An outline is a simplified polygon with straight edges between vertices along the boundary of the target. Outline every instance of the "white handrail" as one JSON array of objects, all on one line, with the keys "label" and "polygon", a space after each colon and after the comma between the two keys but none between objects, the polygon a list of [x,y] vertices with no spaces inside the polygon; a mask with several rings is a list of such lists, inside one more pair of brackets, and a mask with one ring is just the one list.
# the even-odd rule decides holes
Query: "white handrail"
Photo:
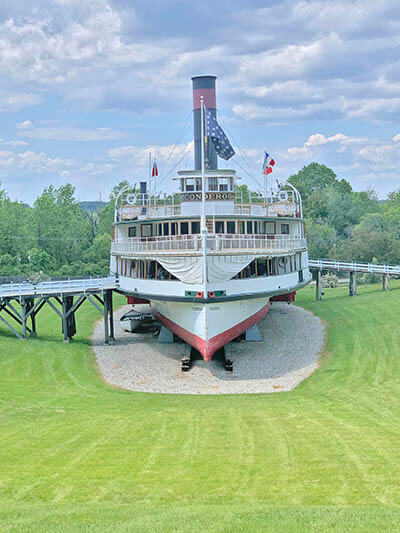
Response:
[{"label": "white handrail", "polygon": [[[206,248],[208,252],[231,252],[236,251],[240,252],[249,250],[262,252],[277,251],[287,252],[306,248],[306,239],[298,236],[281,235],[277,236],[237,234],[208,234],[206,241]],[[134,238],[121,240],[113,242],[111,246],[111,252],[118,254],[137,254],[153,252],[161,253],[188,252],[199,254],[202,252],[202,244],[201,235],[197,234],[195,235],[171,236],[147,238]]]},{"label": "white handrail", "polygon": [[4,284],[0,285],[0,298],[3,298],[15,296],[22,297],[26,296],[60,294],[75,293],[89,291],[102,290],[116,288],[117,286],[116,278],[112,276],[102,278],[89,278],[47,281],[36,283],[25,282]]},{"label": "white handrail", "polygon": [[322,270],[330,270],[354,272],[358,272],[363,273],[363,272],[381,274],[397,275],[400,274],[400,265],[382,265],[371,263],[363,263],[325,260],[319,259],[317,260],[309,260],[309,264],[310,268],[316,268]]}]

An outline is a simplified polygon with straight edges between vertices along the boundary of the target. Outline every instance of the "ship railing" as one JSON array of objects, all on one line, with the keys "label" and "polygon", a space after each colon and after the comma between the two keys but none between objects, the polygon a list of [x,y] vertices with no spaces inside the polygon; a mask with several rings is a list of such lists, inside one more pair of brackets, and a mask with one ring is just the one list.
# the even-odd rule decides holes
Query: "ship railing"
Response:
[{"label": "ship railing", "polygon": [[245,250],[262,252],[267,251],[273,252],[277,251],[288,252],[294,250],[304,249],[306,246],[306,239],[302,237],[298,237],[282,235],[277,236],[273,235],[220,235],[211,235],[207,237],[207,249],[211,251],[220,252],[247,251]]},{"label": "ship railing", "polygon": [[[249,235],[207,234],[206,243],[206,248],[209,253],[233,253],[254,252],[258,253],[279,252],[285,253],[295,250],[305,249],[306,245],[306,239],[302,237],[281,235],[277,236],[273,235]],[[117,255],[124,254],[147,254],[152,252],[165,254],[186,252],[195,253],[202,253],[202,239],[200,234],[192,235],[140,238],[136,238],[114,241],[111,246],[111,251]]]},{"label": "ship railing", "polygon": [[274,203],[259,203],[237,204],[234,205],[234,215],[244,215],[268,217],[282,217],[299,218],[301,214],[296,203],[286,202]]},{"label": "ship railing", "polygon": [[118,208],[118,218],[120,221],[127,220],[132,220],[136,218],[142,217],[151,218],[159,218],[179,216],[181,213],[181,205],[150,205],[144,206],[128,205],[124,205]]}]

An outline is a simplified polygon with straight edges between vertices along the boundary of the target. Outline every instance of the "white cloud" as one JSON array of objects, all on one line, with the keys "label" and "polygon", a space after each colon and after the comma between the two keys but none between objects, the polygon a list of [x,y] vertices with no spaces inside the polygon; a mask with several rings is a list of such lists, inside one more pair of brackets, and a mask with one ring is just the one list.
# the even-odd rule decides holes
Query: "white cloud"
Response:
[{"label": "white cloud", "polygon": [[176,162],[187,154],[193,153],[194,145],[193,140],[187,144],[169,145],[164,146],[156,145],[150,145],[143,147],[128,145],[115,148],[108,150],[108,156],[113,160],[129,160],[139,165],[144,166],[148,165],[149,153],[159,161],[159,163],[166,163],[167,159],[171,163]]},{"label": "white cloud", "polygon": [[42,101],[42,99],[39,95],[31,93],[23,93],[5,94],[2,92],[0,92],[0,112],[15,112],[25,108],[39,105]]},{"label": "white cloud", "polygon": [[19,168],[33,171],[41,173],[42,172],[56,172],[60,173],[64,171],[67,171],[73,168],[74,164],[73,160],[64,159],[59,157],[49,157],[45,152],[38,153],[31,151],[26,151],[23,153],[18,154],[19,163],[18,164]]},{"label": "white cloud", "polygon": [[394,136],[393,139],[392,139],[394,143],[400,142],[400,134],[398,134]]},{"label": "white cloud", "polygon": [[91,162],[88,162],[87,164],[79,169],[80,172],[94,176],[102,174],[106,174],[112,170],[114,165],[107,163],[99,164]]},{"label": "white cloud", "polygon": [[7,167],[11,166],[14,162],[14,153],[9,151],[1,151],[0,149],[0,167]]},{"label": "white cloud", "polygon": [[25,127],[17,134],[20,136],[25,138],[64,141],[104,141],[117,140],[123,137],[123,133],[114,131],[108,128],[87,129],[63,126],[43,127],[38,126],[34,127],[31,125]]},{"label": "white cloud", "polygon": [[325,137],[322,133],[317,133],[310,136],[304,145],[305,147],[310,146],[318,146],[329,143],[330,142],[334,142],[347,141],[348,137],[344,134],[338,133],[329,137]]},{"label": "white cloud", "polygon": [[25,121],[17,123],[16,125],[17,129],[26,130],[24,129],[29,129],[33,128],[33,124],[31,120],[25,120]]}]

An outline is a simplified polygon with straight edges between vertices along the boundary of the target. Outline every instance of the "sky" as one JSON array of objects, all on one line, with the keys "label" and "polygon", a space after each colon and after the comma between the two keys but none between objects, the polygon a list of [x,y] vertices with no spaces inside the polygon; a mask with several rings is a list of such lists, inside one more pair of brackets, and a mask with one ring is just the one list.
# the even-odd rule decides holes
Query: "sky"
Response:
[{"label": "sky", "polygon": [[228,0],[192,2],[181,0],[16,0],[0,3],[0,183],[11,197],[31,204],[46,186],[73,183],[78,200],[107,200],[111,188],[125,178],[135,183],[148,177],[149,152],[156,157],[159,170],[158,189],[171,192],[176,170],[193,168],[191,76],[216,74],[218,116],[237,153],[229,162],[220,161],[220,167],[236,168],[243,181],[255,190],[263,186],[262,161],[265,148],[275,159],[273,178],[285,179],[314,160],[333,169],[339,178],[348,179],[355,190],[375,189],[381,199],[400,186],[400,2],[396,0]]}]

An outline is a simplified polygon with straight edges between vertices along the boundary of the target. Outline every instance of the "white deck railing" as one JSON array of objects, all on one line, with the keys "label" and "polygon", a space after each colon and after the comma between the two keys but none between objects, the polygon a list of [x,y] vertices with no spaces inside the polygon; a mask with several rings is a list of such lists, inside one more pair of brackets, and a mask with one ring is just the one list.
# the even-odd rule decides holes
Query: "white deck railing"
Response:
[{"label": "white deck railing", "polygon": [[400,266],[382,265],[371,263],[363,263],[351,262],[337,261],[323,260],[319,259],[317,260],[309,260],[309,264],[310,268],[317,268],[321,270],[329,270],[353,272],[360,272],[378,274],[400,275]]},{"label": "white deck railing", "polygon": [[[206,247],[208,252],[212,254],[235,253],[275,253],[280,252],[285,253],[306,248],[306,239],[301,237],[254,235],[242,235],[208,234]],[[111,248],[112,253],[119,255],[127,254],[132,255],[138,255],[151,253],[170,254],[182,253],[199,254],[202,252],[202,239],[200,234],[195,235],[189,235],[147,238],[135,238],[118,241],[112,243]]]}]

